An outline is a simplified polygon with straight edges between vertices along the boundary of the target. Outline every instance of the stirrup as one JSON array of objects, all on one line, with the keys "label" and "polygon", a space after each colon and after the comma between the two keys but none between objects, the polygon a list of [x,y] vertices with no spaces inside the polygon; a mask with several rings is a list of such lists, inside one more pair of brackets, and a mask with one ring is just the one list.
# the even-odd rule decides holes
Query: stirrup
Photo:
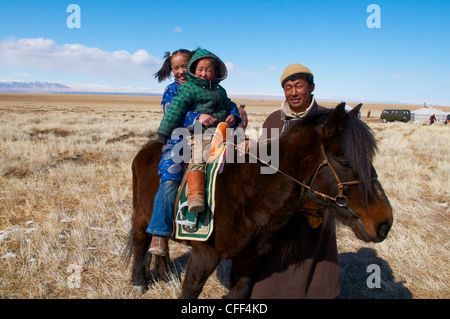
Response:
[{"label": "stirrup", "polygon": [[187,201],[181,204],[180,204],[176,215],[175,222],[176,223],[182,225],[185,230],[189,232],[194,232],[197,230],[198,218],[198,213],[194,213],[195,215],[195,219],[193,222],[186,220],[186,218],[180,214],[182,209],[183,208],[188,206],[188,202]]}]

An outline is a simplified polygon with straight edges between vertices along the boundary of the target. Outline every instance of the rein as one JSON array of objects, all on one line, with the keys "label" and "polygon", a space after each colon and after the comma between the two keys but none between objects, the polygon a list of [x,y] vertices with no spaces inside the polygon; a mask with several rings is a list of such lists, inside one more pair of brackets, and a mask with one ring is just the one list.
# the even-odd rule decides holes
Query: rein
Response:
[{"label": "rein", "polygon": [[[360,184],[358,180],[346,182],[341,182],[335,170],[331,164],[326,154],[322,143],[320,143],[322,153],[325,159],[318,166],[311,180],[311,184],[312,184],[317,174],[322,167],[329,166],[338,184],[338,193],[335,197],[325,194],[314,189],[308,185],[299,181],[293,177],[283,172],[277,168],[270,164],[262,160],[257,156],[250,153],[247,153],[251,156],[255,158],[264,164],[269,166],[277,172],[290,179],[299,185],[316,194],[320,196],[325,199],[331,200],[339,207],[347,209],[358,221],[360,224],[360,217],[353,212],[348,205],[348,199],[343,195],[344,187],[345,185],[351,186]],[[234,142],[229,142],[235,146],[237,146]]]},{"label": "rein", "polygon": [[[318,166],[311,180],[311,184],[312,184],[319,171],[322,167],[329,166],[337,182],[338,186],[338,194],[334,197],[320,192],[314,189],[308,185],[299,181],[293,177],[287,174],[270,164],[262,160],[257,156],[252,154],[249,152],[248,154],[262,163],[270,167],[279,173],[295,182],[295,183],[312,192],[320,196],[325,199],[333,201],[337,206],[345,209],[355,218],[359,228],[362,234],[366,237],[372,237],[367,231],[363,225],[361,220],[359,216],[348,206],[348,199],[343,195],[344,187],[345,185],[351,186],[358,185],[359,181],[358,180],[346,182],[341,182],[335,170],[331,164],[327,156],[322,143],[320,143],[322,155],[323,155],[325,159]],[[227,139],[227,141],[234,146],[237,147],[237,145]],[[374,181],[378,178],[373,178]]]},{"label": "rein", "polygon": [[[274,170],[274,171],[279,173],[295,182],[295,183],[312,192],[320,196],[325,200],[328,199],[335,203],[338,207],[346,209],[356,220],[356,224],[357,224],[360,231],[365,237],[370,238],[372,237],[367,231],[363,225],[361,219],[348,205],[348,199],[344,195],[344,186],[352,186],[357,185],[361,182],[358,180],[346,182],[342,182],[330,162],[327,156],[322,142],[320,142],[321,151],[323,156],[325,159],[320,163],[316,169],[314,174],[311,180],[310,185],[312,185],[320,169],[326,166],[329,166],[337,182],[338,189],[338,193],[335,197],[325,194],[314,189],[310,186],[306,184],[301,182],[293,177],[283,172],[277,168],[249,152],[248,154],[262,163],[268,166]],[[227,142],[235,147],[239,147],[235,143],[231,141],[227,138],[224,138]],[[373,180],[377,180],[376,176]]]}]

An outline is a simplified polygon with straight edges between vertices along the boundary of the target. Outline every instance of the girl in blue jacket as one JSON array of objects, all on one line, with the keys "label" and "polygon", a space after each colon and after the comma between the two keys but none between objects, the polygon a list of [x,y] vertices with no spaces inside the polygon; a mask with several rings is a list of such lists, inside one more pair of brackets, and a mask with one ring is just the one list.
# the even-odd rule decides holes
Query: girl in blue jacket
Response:
[{"label": "girl in blue jacket", "polygon": [[[154,200],[153,212],[151,220],[147,230],[152,236],[149,252],[155,255],[164,256],[168,254],[168,238],[172,235],[173,227],[172,221],[175,202],[177,191],[182,179],[186,164],[173,161],[172,156],[172,150],[176,144],[182,140],[182,136],[178,139],[168,139],[162,149],[162,157],[159,166],[160,186]],[[165,60],[162,67],[155,75],[160,83],[173,75],[176,80],[165,88],[161,104],[164,114],[175,96],[181,84],[187,82],[186,70],[189,62],[194,52],[185,49],[181,49],[174,52],[166,52],[164,56]],[[191,111],[180,120],[179,127],[192,129],[194,123],[202,113]],[[235,103],[231,102],[232,114],[240,118],[238,109]]]}]

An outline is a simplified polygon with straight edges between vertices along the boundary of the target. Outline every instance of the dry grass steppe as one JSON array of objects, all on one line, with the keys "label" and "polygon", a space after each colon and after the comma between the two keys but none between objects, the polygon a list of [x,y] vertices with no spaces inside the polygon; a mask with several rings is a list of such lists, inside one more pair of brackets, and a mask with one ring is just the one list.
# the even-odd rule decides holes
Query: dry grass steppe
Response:
[{"label": "dry grass steppe", "polygon": [[[142,296],[135,295],[130,282],[130,270],[121,258],[130,224],[132,205],[131,163],[139,148],[148,141],[148,135],[156,130],[162,117],[160,97],[111,95],[21,94],[0,94],[0,298],[147,298],[176,298],[180,286],[179,281],[157,282]],[[383,243],[372,244],[359,241],[345,225],[338,228],[338,245],[342,277],[342,298],[450,298],[449,240],[450,164],[450,124],[416,125],[409,123],[381,123],[379,119],[382,109],[392,106],[379,104],[365,104],[362,110],[363,118],[373,130],[378,141],[379,151],[374,163],[381,181],[394,209],[394,225],[388,237]],[[237,103],[246,103],[249,120],[249,135],[255,135],[267,115],[279,107],[280,101],[233,99]],[[206,285],[200,298],[219,298],[227,292],[226,279],[228,264],[224,261]],[[181,274],[186,264],[189,247],[171,242],[172,255]],[[367,266],[374,263],[380,266],[382,275],[381,288],[368,289],[367,284]],[[331,108],[337,104],[332,102],[318,103]],[[365,117],[369,108],[372,114],[370,119]],[[442,107],[445,111],[450,112],[450,107]],[[423,106],[410,106],[412,110]]]}]

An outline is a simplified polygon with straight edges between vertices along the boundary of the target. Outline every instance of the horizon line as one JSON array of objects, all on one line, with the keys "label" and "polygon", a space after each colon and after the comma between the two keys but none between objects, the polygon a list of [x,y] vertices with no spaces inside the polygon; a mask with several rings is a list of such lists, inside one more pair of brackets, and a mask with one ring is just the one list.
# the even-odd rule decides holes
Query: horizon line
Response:
[{"label": "horizon line", "polygon": [[[58,89],[44,88],[2,88],[0,85],[0,93],[25,93],[72,94],[125,95],[162,96],[165,90],[159,90],[146,87],[133,87],[98,84],[82,84],[78,83],[72,84],[56,81],[32,81],[10,80],[0,79],[0,84],[10,83],[35,84],[53,85],[62,86]],[[332,98],[321,98],[315,95],[316,101],[335,102],[361,103],[415,105],[422,105],[426,106],[431,105],[442,107],[449,107],[450,105],[423,102],[419,103],[415,102],[388,101],[364,99],[362,100],[351,98],[342,98],[338,97]],[[284,94],[249,92],[229,92],[228,95],[231,98],[254,99],[285,100]]]}]

